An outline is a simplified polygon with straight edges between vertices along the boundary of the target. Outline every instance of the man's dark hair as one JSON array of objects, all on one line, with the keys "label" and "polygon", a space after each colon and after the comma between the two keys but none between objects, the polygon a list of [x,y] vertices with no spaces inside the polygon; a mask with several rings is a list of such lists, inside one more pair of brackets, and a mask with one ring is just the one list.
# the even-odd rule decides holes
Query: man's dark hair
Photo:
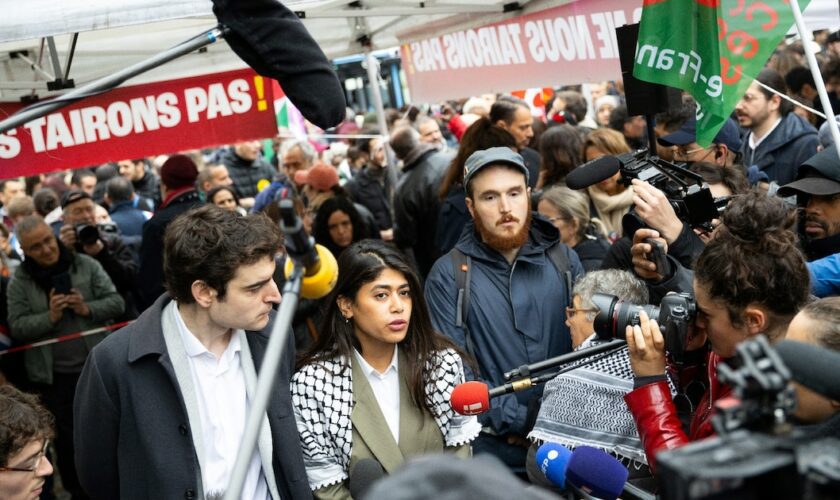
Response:
[{"label": "man's dark hair", "polygon": [[[770,68],[763,68],[755,79],[755,80],[776,91],[783,95],[787,95],[787,86],[782,76],[777,71]],[[779,112],[783,117],[793,110],[793,104],[785,99],[780,97]],[[766,99],[770,100],[775,94],[760,85],[759,90],[763,93]]]},{"label": "man's dark hair", "polygon": [[803,87],[807,84],[816,89],[815,82],[810,70],[803,66],[798,66],[791,69],[785,76],[785,81],[786,85],[791,92],[795,94],[800,94]]},{"label": "man's dark hair", "polygon": [[688,95],[684,95],[681,102],[681,106],[669,109],[667,111],[659,113],[655,115],[655,121],[656,125],[661,125],[668,134],[673,133],[680,129],[688,120],[695,116],[696,112],[696,102],[692,96]]},{"label": "man's dark hair", "polygon": [[[370,143],[373,139],[371,138],[366,137],[357,139],[355,144],[359,151],[369,155],[371,154]],[[364,135],[379,135],[380,131],[375,128],[365,128],[360,131],[359,134]]]},{"label": "man's dark hair", "polygon": [[580,92],[569,90],[564,90],[555,94],[556,98],[562,99],[565,103],[565,110],[573,115],[578,123],[585,119],[587,112],[587,106],[585,98]]},{"label": "man's dark hair", "polygon": [[723,215],[721,224],[698,258],[695,268],[695,280],[708,291],[709,297],[726,306],[731,323],[737,327],[743,326],[743,312],[750,304],[758,304],[766,308],[769,314],[767,335],[772,338],[783,333],[786,325],[809,299],[810,280],[804,257],[797,247],[798,239],[795,231],[796,211],[779,198],[769,197],[762,193],[752,191],[733,198]]},{"label": "man's dark hair", "polygon": [[695,162],[688,169],[700,175],[707,184],[723,184],[735,195],[747,193],[750,188],[748,180],[742,168],[735,166],[719,166],[715,164],[707,162]]},{"label": "man's dark hair", "polygon": [[52,415],[40,402],[37,396],[25,393],[10,385],[0,385],[0,465],[8,466],[8,460],[19,452],[30,443],[34,441],[51,439],[54,435],[54,419]]},{"label": "man's dark hair", "polygon": [[609,128],[615,130],[624,134],[624,126],[630,119],[626,105],[620,104],[611,111],[609,119]]},{"label": "man's dark hair", "polygon": [[394,131],[391,135],[390,140],[390,145],[394,152],[397,158],[401,160],[406,158],[411,152],[414,149],[420,145],[420,133],[411,126],[403,126]]},{"label": "man's dark hair", "polygon": [[509,125],[513,120],[517,109],[522,108],[530,110],[530,108],[525,101],[516,97],[504,95],[497,98],[496,102],[491,107],[489,115],[490,122],[494,124],[500,120]]},{"label": "man's dark hair", "polygon": [[71,177],[71,184],[75,185],[80,186],[83,178],[88,177],[92,177],[96,178],[96,176],[91,170],[85,169],[75,170]]},{"label": "man's dark hair", "polygon": [[59,206],[59,199],[57,194],[51,188],[42,188],[35,192],[33,198],[33,202],[36,212],[43,217],[44,217]]},{"label": "man's dark hair", "polygon": [[107,183],[106,192],[112,203],[118,203],[132,200],[134,195],[134,188],[131,182],[127,179],[121,176],[117,176],[110,179]]},{"label": "man's dark hair", "polygon": [[190,286],[199,279],[218,292],[218,299],[224,299],[227,285],[240,266],[253,264],[267,257],[272,258],[281,247],[282,241],[278,226],[263,214],[239,215],[234,211],[224,210],[209,203],[177,217],[167,228],[164,237],[164,276],[165,286],[171,297],[181,303],[195,303]]}]

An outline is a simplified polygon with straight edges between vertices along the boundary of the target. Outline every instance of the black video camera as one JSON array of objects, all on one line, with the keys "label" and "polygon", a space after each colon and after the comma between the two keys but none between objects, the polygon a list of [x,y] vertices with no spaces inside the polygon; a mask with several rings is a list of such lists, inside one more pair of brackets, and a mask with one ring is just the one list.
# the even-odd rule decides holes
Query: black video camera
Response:
[{"label": "black video camera", "polygon": [[718,366],[719,380],[733,388],[734,396],[718,401],[713,421],[717,436],[657,454],[661,496],[665,499],[782,498],[833,499],[840,495],[840,440],[833,438],[816,438],[792,427],[789,418],[795,406],[794,394],[789,384],[791,373],[763,335],[744,342],[736,346],[736,356]]},{"label": "black video camera", "polygon": [[[647,148],[615,156],[620,164],[621,182],[630,187],[632,179],[646,181],[664,193],[673,207],[677,217],[692,228],[697,227],[710,232],[713,228],[711,224],[712,220],[719,218],[726,205],[726,200],[715,200],[708,186],[700,175],[687,169],[684,163],[673,163],[648,154]],[[633,235],[637,229],[645,227],[644,222],[631,210],[622,220],[624,235]]]},{"label": "black video camera", "polygon": [[666,350],[672,356],[672,361],[679,364],[684,360],[687,334],[696,316],[696,303],[691,295],[686,293],[679,294],[671,292],[664,296],[659,306],[653,305],[638,305],[626,302],[613,295],[597,293],[593,295],[592,302],[598,310],[594,322],[594,329],[599,338],[607,340],[615,338],[625,339],[626,326],[639,325],[639,313],[644,310],[650,318],[656,320],[664,336]]}]

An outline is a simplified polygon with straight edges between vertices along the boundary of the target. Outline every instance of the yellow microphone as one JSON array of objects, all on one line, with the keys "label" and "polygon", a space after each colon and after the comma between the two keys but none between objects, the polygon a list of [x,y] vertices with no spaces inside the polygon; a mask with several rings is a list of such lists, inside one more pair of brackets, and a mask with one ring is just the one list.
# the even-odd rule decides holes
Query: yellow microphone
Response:
[{"label": "yellow microphone", "polygon": [[314,240],[307,234],[302,222],[295,212],[293,202],[289,199],[281,199],[278,204],[281,214],[280,228],[286,237],[286,251],[290,258],[287,261],[284,270],[287,279],[291,276],[294,266],[293,259],[298,261],[304,266],[304,273],[301,284],[301,297],[311,299],[318,299],[327,295],[334,287],[337,281],[338,273],[338,266],[336,258],[323,246],[314,244]]},{"label": "yellow microphone", "polygon": [[[338,266],[336,258],[328,249],[321,245],[317,244],[314,246],[318,256],[318,261],[316,265],[306,268],[301,285],[301,297],[309,299],[319,299],[327,295],[335,286],[338,276]],[[285,275],[287,279],[291,276],[294,266],[293,259],[287,258],[284,269]]]}]

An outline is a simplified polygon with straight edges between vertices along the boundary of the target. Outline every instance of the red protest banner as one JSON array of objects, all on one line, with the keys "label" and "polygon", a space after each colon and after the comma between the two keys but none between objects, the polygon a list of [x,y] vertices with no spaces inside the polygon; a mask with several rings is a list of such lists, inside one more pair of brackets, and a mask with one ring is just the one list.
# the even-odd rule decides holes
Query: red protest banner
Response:
[{"label": "red protest banner", "polygon": [[587,0],[569,3],[474,29],[459,31],[402,45],[401,53],[412,99],[418,102],[430,102],[491,92],[506,92],[511,89],[532,88],[619,79],[621,75],[615,31],[616,27],[636,22],[641,18],[642,0]]},{"label": "red protest banner", "polygon": [[[43,117],[31,121],[0,136],[0,179],[100,164],[106,162],[174,152],[273,136],[277,129],[274,111],[271,82],[259,76],[251,69],[240,70],[147,84],[122,87],[106,93],[88,98]],[[7,116],[21,107],[15,103],[0,103],[0,116]]]}]

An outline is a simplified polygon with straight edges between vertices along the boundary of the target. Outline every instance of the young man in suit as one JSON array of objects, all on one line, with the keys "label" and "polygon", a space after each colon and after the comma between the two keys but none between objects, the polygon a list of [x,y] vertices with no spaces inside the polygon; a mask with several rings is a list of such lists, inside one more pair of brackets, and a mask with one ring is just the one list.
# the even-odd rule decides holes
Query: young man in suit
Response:
[{"label": "young man in suit", "polygon": [[[256,377],[266,349],[273,316],[272,306],[280,301],[280,294],[272,278],[275,268],[274,255],[282,247],[278,228],[262,215],[243,216],[211,206],[204,206],[180,216],[168,227],[164,239],[164,273],[167,291],[134,324],[110,336],[90,354],[80,381],[75,404],[76,461],[82,485],[93,499],[130,498],[220,498],[228,485],[256,388]],[[241,498],[260,500],[310,498],[288,389],[294,361],[293,336],[289,336],[259,437],[258,446],[251,458]]]}]

